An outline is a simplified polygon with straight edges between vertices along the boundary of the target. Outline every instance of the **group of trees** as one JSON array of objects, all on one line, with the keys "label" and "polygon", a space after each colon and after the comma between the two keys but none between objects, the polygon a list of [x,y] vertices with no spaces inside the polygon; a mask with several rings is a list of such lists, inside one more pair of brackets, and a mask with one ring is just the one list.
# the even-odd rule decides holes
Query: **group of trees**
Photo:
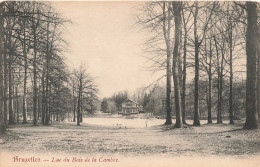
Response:
[{"label": "group of trees", "polygon": [[[199,126],[202,106],[206,106],[208,123],[212,123],[212,113],[216,111],[217,123],[222,123],[223,111],[228,110],[230,123],[234,123],[234,111],[239,104],[240,95],[237,91],[244,90],[240,77],[242,60],[246,59],[245,113],[246,117],[245,128],[250,129],[257,128],[257,122],[260,111],[260,43],[260,20],[259,5],[255,2],[191,2],[170,1],[166,2],[147,2],[138,18],[138,22],[145,28],[150,30],[154,36],[147,41],[148,51],[155,71],[166,71],[166,90],[162,89],[165,95],[161,100],[160,105],[165,105],[166,117],[166,124],[172,124],[172,110],[174,105],[176,118],[175,128],[182,127],[186,122],[187,106],[193,111],[193,125]],[[97,101],[97,87],[94,82],[94,78],[88,73],[86,68],[82,65],[78,70],[69,71],[62,56],[67,44],[62,37],[64,25],[70,23],[51,7],[50,3],[40,2],[15,1],[0,3],[0,123],[1,131],[6,129],[7,125],[19,122],[21,117],[24,124],[30,119],[26,115],[31,117],[35,127],[40,122],[45,125],[49,125],[54,116],[57,121],[64,119],[72,114],[72,118],[79,126],[82,119],[83,112],[91,113],[95,111],[95,101]],[[112,97],[103,100],[102,107],[104,111],[111,106],[110,110],[120,109],[120,104],[128,98],[128,93],[117,93]],[[143,94],[135,99],[149,110],[155,108],[153,100],[158,100],[161,95],[152,91],[147,94]],[[186,104],[192,102],[192,107]]]},{"label": "group of trees", "polygon": [[106,97],[102,99],[101,106],[101,110],[106,113],[117,113],[120,109],[121,111],[121,104],[128,99],[129,95],[128,95],[127,91],[124,91],[116,93],[114,95],[108,98],[106,98]]},{"label": "group of trees", "polygon": [[[63,54],[67,45],[66,41],[61,38],[64,31],[64,25],[71,22],[65,19],[51,7],[50,3],[45,2],[13,1],[0,2],[0,119],[1,131],[5,130],[8,124],[14,124],[20,121],[27,123],[29,119],[28,116],[32,117],[33,125],[37,126],[39,122],[45,125],[50,125],[51,118],[57,121],[63,120],[70,115],[70,111],[74,111],[74,116],[73,120],[75,121],[75,110],[77,109],[78,116],[86,107],[86,100],[89,106],[93,106],[86,111],[94,112],[93,101],[97,99],[96,96],[97,90],[93,79],[82,66],[79,70],[69,71],[64,61]],[[74,106],[68,105],[74,102]],[[78,104],[75,103],[77,98]]]},{"label": "group of trees", "polygon": [[[139,103],[143,112],[151,113],[157,117],[166,117],[166,89],[163,83],[153,85],[152,83],[149,87],[142,87],[137,89],[129,95],[126,91],[119,92],[110,97],[104,97],[101,103],[101,108],[103,112],[108,113],[117,114],[121,110],[121,106],[122,102],[129,98]],[[233,82],[233,97],[234,119],[240,119],[245,117],[245,96],[246,89],[244,80],[237,80]],[[199,119],[208,119],[208,106],[209,108],[208,99],[208,79],[202,78],[199,82],[199,99],[200,103],[199,108]],[[186,119],[193,119],[194,95],[194,81],[192,80],[186,83],[186,90],[185,109]],[[222,111],[221,116],[225,119],[229,117],[229,78],[224,76],[223,83],[223,96]],[[218,81],[216,77],[212,81],[212,97],[212,102],[211,106],[212,114],[209,118],[216,119],[217,115],[218,103]],[[171,96],[170,103],[172,109],[174,104],[174,96]],[[175,118],[176,115],[174,111],[171,115]]]},{"label": "group of trees", "polygon": [[142,103],[141,103],[145,112],[153,113],[153,115],[161,116],[165,115],[166,105],[165,91],[166,93],[165,87],[156,85],[150,91],[146,93],[146,91],[144,94]]},{"label": "group of trees", "polygon": [[98,92],[97,86],[94,82],[94,78],[88,73],[86,67],[84,66],[80,66],[78,70],[74,70],[71,82],[72,82],[73,102],[73,122],[75,122],[76,118],[76,114],[77,116],[77,125],[80,125],[80,122],[82,122],[82,119],[83,111],[86,111],[87,113],[94,114],[94,113],[97,108],[97,106],[95,105],[98,100],[97,94]]},{"label": "group of trees", "polygon": [[[153,113],[153,115],[161,117],[165,117],[166,105],[166,89],[164,84],[157,84],[150,87],[145,87],[137,89],[130,98],[134,100],[140,104],[145,112]],[[246,91],[245,86],[245,82],[237,80],[233,82],[233,97],[234,119],[240,119],[245,117],[245,93]],[[201,78],[199,82],[200,87],[199,88],[199,99],[200,103],[199,108],[200,112],[199,113],[199,119],[208,119],[208,106],[209,108],[208,99],[208,82],[205,78]],[[185,108],[186,114],[185,118],[189,119],[193,119],[194,95],[194,79],[186,83],[186,91]],[[224,77],[223,82],[223,96],[222,111],[221,115],[225,119],[229,117],[229,79]],[[216,119],[217,115],[215,111],[217,111],[218,107],[218,81],[215,77],[212,82],[212,105],[211,103],[212,114],[209,118]],[[174,102],[174,96],[171,96],[171,108],[173,108]],[[174,111],[171,115],[175,118],[176,115]]]},{"label": "group of trees", "polygon": [[[205,94],[204,98],[207,106],[208,116],[208,123],[212,123],[212,110],[216,104],[216,109],[217,123],[222,123],[223,109],[228,105],[229,119],[231,124],[234,123],[234,108],[237,104],[237,99],[235,99],[234,84],[238,84],[241,77],[241,67],[243,59],[247,58],[246,73],[246,96],[245,100],[246,104],[246,122],[244,126],[246,129],[257,128],[257,96],[259,104],[259,88],[260,82],[256,80],[260,74],[260,70],[257,71],[256,65],[259,64],[259,41],[256,36],[259,35],[259,13],[257,13],[258,4],[254,2],[175,2],[149,2],[145,4],[140,15],[138,15],[138,21],[144,28],[149,30],[153,34],[151,39],[147,40],[147,50],[151,56],[147,57],[153,64],[154,71],[166,70],[166,84],[166,108],[165,108],[167,115],[165,124],[172,124],[172,103],[171,98],[174,97],[174,102],[176,118],[175,127],[181,127],[186,123],[187,97],[188,93],[193,96],[193,125],[200,126],[200,104],[202,101],[201,90],[204,89]],[[188,82],[193,82],[192,87],[193,91],[187,89],[187,78],[195,77]],[[229,99],[226,100],[230,103],[225,105],[224,94],[228,94]],[[172,91],[172,79],[174,83]],[[258,113],[260,109],[258,106]]]}]

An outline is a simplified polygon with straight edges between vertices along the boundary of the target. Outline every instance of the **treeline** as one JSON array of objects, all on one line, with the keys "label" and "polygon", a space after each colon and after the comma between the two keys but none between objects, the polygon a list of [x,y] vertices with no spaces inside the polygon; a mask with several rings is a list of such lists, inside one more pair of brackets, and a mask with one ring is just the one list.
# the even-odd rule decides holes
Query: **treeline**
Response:
[{"label": "treeline", "polygon": [[[156,85],[149,89],[145,88],[139,89],[133,94],[131,98],[139,103],[144,111],[145,112],[154,113],[152,114],[156,116],[166,118],[166,90],[165,86],[161,85]],[[234,119],[241,120],[239,119],[245,118],[245,98],[246,86],[244,81],[235,81],[233,84],[233,97]],[[208,99],[208,92],[207,88],[208,80],[200,80],[199,94],[199,98],[200,102],[199,109],[200,110],[199,117],[201,119],[208,119],[208,106],[209,108]],[[185,105],[186,111],[186,119],[193,119],[194,101],[194,81],[191,81],[186,84],[186,107]],[[223,100],[222,117],[226,119],[229,118],[229,80],[225,79],[223,82]],[[212,102],[211,106],[212,112],[212,118],[215,119],[217,118],[218,101],[218,95],[217,78],[214,78],[212,84]],[[174,96],[171,96],[171,100],[172,116],[176,117],[174,109],[174,100],[175,102]]]},{"label": "treeline", "polygon": [[[117,92],[112,96],[103,98],[101,105],[102,112],[116,114],[121,110],[121,104],[129,98],[139,103],[141,106],[140,110],[146,113],[153,113],[154,116],[162,118],[166,117],[165,109],[166,111],[166,88],[161,84],[156,84],[149,87],[145,87],[139,88],[130,94],[125,91]],[[233,120],[239,120],[245,118],[245,110],[246,102],[245,104],[246,90],[246,84],[244,80],[237,80],[233,82],[233,107],[234,111]],[[208,81],[203,78],[199,81],[200,86],[199,89],[199,99],[200,103],[199,108],[200,112],[199,115],[199,119],[208,119],[208,109],[209,105],[208,92]],[[193,80],[186,83],[186,116],[184,116],[188,119],[193,119],[194,101],[194,82]],[[224,76],[223,83],[223,95],[222,114],[222,118],[229,119],[229,81],[228,77]],[[211,103],[212,116],[211,114],[212,119],[216,119],[217,115],[219,102],[218,101],[218,79],[213,77],[212,82],[212,105]],[[171,96],[171,100],[172,116],[176,116],[174,109],[174,96]]]},{"label": "treeline", "polygon": [[122,92],[118,92],[114,94],[114,95],[110,97],[106,97],[102,99],[101,106],[101,110],[106,113],[119,113],[117,112],[121,110],[121,104],[129,98],[128,92],[126,91],[120,91]]},{"label": "treeline", "polygon": [[[186,122],[187,111],[192,110],[193,116],[193,125],[200,126],[200,115],[207,109],[208,123],[212,123],[212,110],[216,111],[217,123],[222,123],[223,111],[228,110],[228,116],[231,124],[234,123],[234,112],[237,108],[238,99],[243,98],[245,102],[246,120],[244,127],[248,129],[257,128],[257,114],[260,110],[260,69],[259,57],[260,53],[259,34],[260,34],[259,25],[259,14],[257,11],[259,4],[252,2],[176,2],[149,2],[144,5],[138,17],[138,23],[151,32],[152,36],[146,43],[146,50],[150,56],[146,57],[153,63],[152,67],[154,71],[166,71],[166,83],[165,100],[166,120],[165,124],[172,124],[172,117],[173,105],[176,117],[175,128],[183,127]],[[246,96],[242,93],[234,92],[239,82],[234,80],[241,80],[241,76],[246,71]],[[247,59],[246,68],[243,72],[242,62]],[[191,108],[187,108],[189,97],[193,104]],[[189,84],[186,79],[193,78],[193,84]],[[193,91],[187,89],[189,85]]]},{"label": "treeline", "polygon": [[94,80],[82,66],[79,70],[70,71],[65,64],[63,54],[68,46],[66,42],[62,37],[65,24],[70,24],[69,20],[65,19],[46,2],[12,1],[0,3],[0,92],[0,114],[1,131],[6,129],[8,125],[14,124],[19,122],[26,123],[32,118],[33,125],[36,126],[40,123],[48,126],[54,120],[61,121],[73,114],[74,122],[76,116],[79,118],[83,111],[94,112],[94,107],[89,107],[94,103],[90,103],[97,99],[96,94],[97,90],[94,84]]}]

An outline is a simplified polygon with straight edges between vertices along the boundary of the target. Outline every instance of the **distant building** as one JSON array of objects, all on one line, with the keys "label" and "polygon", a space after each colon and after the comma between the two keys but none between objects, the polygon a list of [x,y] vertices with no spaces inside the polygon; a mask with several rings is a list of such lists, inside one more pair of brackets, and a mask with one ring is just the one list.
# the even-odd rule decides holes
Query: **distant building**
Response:
[{"label": "distant building", "polygon": [[130,114],[135,114],[139,113],[140,105],[136,102],[134,100],[128,99],[121,104],[122,109],[121,112],[118,113],[123,114],[127,114],[125,115]]}]

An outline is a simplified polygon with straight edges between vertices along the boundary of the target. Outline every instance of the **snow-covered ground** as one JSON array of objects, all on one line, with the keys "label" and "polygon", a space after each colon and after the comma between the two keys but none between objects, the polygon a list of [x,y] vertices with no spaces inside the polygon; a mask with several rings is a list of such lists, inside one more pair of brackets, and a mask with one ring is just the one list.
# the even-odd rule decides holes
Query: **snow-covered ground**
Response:
[{"label": "snow-covered ground", "polygon": [[[83,118],[83,122],[89,124],[93,125],[112,126],[116,126],[124,128],[142,128],[155,126],[164,124],[165,123],[165,119],[161,119],[153,118],[145,119],[145,118],[141,116],[126,117],[115,115],[110,116],[112,117],[87,117]],[[207,120],[200,120],[201,124],[206,124],[207,122]],[[191,125],[192,125],[193,121],[194,120],[187,120],[187,123]],[[228,123],[228,121],[223,121],[224,123]],[[175,123],[175,121],[173,118],[172,122]]]},{"label": "snow-covered ground", "polygon": [[[237,163],[235,167],[242,166],[252,166],[256,167],[256,161],[252,161],[252,158],[260,160],[260,129],[254,130],[242,130],[243,122],[237,122],[233,125],[225,124],[205,124],[205,120],[200,121],[203,125],[199,127],[187,126],[181,129],[173,129],[173,125],[169,126],[162,125],[165,120],[152,118],[147,120],[147,128],[145,123],[146,119],[139,118],[127,119],[121,116],[111,116],[105,117],[90,117],[84,118],[80,126],[76,126],[76,122],[66,122],[49,126],[32,126],[32,124],[24,124],[12,125],[4,135],[0,136],[0,151],[5,154],[0,155],[0,167],[9,165],[1,165],[3,155],[11,155],[4,160],[9,163],[11,167],[25,164],[12,163],[12,156],[18,156],[25,157],[25,155],[32,156],[41,156],[51,160],[53,156],[64,158],[69,157],[70,159],[74,157],[112,157],[119,158],[120,164],[111,163],[110,166],[124,166],[123,162],[131,164],[127,166],[144,166],[140,164],[132,164],[131,161],[136,162],[146,161],[146,167],[161,166],[162,159],[168,162],[183,162],[187,162],[183,159],[180,161],[180,157],[189,157],[192,163],[196,161],[195,166],[205,166],[209,165],[200,158],[211,159],[214,157],[209,166],[223,162],[220,166],[230,166],[230,160],[221,161],[226,158],[231,158],[236,162],[237,157],[245,159],[245,161]],[[60,163],[60,166],[79,166],[79,163]],[[52,164],[47,162],[41,166],[51,166]],[[31,167],[40,166],[36,163],[31,163]],[[100,166],[108,166],[109,164],[96,163]],[[87,164],[83,163],[82,166],[91,166],[94,164]],[[183,166],[190,167],[191,163]],[[192,119],[187,122],[192,124]],[[202,160],[205,165],[200,165]],[[246,161],[250,160],[251,164]],[[171,164],[165,166],[171,166]]]},{"label": "snow-covered ground", "polygon": [[160,125],[164,123],[166,121],[162,119],[155,119],[157,118],[149,119],[144,119],[136,118],[132,119],[118,118],[84,118],[83,121],[85,123],[93,125],[111,126],[116,126],[124,128],[142,128],[149,127],[157,125]]}]

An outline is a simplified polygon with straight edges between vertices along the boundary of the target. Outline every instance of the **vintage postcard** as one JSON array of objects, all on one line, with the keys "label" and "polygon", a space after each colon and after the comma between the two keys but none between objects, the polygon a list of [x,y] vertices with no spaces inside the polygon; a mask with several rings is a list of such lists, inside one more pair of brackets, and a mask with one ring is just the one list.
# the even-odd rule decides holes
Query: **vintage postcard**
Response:
[{"label": "vintage postcard", "polygon": [[102,166],[121,167],[255,167],[260,166],[260,132],[259,128],[260,100],[260,3],[255,1],[79,1],[1,1],[0,7],[0,167],[90,167]]}]

